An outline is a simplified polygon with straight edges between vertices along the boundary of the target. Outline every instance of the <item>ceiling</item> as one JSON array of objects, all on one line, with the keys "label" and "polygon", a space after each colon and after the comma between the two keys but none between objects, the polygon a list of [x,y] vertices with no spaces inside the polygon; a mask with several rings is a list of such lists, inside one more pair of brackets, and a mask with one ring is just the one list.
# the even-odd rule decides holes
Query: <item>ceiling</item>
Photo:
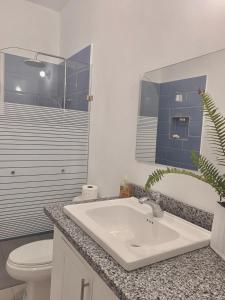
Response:
[{"label": "ceiling", "polygon": [[44,6],[51,9],[56,11],[60,11],[69,0],[26,0],[28,1],[39,5]]}]

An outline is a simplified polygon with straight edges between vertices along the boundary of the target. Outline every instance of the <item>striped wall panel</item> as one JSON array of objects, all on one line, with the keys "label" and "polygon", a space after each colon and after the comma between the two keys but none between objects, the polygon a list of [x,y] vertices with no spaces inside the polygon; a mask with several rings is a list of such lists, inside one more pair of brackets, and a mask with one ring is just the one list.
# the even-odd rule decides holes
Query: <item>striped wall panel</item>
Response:
[{"label": "striped wall panel", "polygon": [[82,185],[87,183],[88,152],[89,116],[88,112],[18,104],[4,103],[0,103],[0,240],[30,234],[47,231],[52,229],[52,225],[43,212],[43,206],[50,203],[69,201],[75,196],[80,194]]},{"label": "striped wall panel", "polygon": [[136,160],[148,163],[154,163],[155,161],[156,150],[157,128],[157,124],[158,118],[156,117],[152,117],[138,116],[137,132],[136,143]]}]

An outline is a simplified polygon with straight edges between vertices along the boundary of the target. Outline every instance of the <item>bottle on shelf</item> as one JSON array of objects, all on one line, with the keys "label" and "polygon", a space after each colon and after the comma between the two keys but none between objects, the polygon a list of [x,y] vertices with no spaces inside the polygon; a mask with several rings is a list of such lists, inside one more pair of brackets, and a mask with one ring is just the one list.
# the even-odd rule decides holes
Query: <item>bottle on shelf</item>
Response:
[{"label": "bottle on shelf", "polygon": [[123,198],[131,197],[132,195],[132,188],[131,186],[128,182],[127,176],[125,176],[121,182],[120,187],[120,197]]}]

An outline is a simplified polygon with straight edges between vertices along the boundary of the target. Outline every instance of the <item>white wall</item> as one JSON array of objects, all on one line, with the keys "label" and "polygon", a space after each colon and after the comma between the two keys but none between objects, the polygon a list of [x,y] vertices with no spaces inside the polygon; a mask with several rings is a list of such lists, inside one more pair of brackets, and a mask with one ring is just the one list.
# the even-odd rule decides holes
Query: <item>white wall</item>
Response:
[{"label": "white wall", "polygon": [[48,9],[24,0],[0,0],[0,49],[5,47],[16,46],[47,52],[54,54],[58,54],[59,52],[60,19],[58,13]]},{"label": "white wall", "polygon": [[[130,180],[143,185],[146,180],[148,174],[152,171],[152,167],[136,162],[135,157],[136,124],[137,118],[139,87],[139,81],[144,72],[167,65],[211,51],[225,47],[225,41],[221,38],[224,34],[225,28],[225,2],[221,0],[172,0],[168,1],[164,0],[115,0],[111,1],[99,0],[71,0],[62,12],[61,21],[61,54],[68,56],[79,50],[90,43],[94,43],[93,64],[93,93],[95,97],[91,113],[90,163],[89,167],[89,182],[98,184],[103,195],[117,195],[121,178],[127,173]],[[177,199],[212,211],[216,195],[209,187],[190,178],[171,175],[155,188],[169,195],[173,196]]]}]

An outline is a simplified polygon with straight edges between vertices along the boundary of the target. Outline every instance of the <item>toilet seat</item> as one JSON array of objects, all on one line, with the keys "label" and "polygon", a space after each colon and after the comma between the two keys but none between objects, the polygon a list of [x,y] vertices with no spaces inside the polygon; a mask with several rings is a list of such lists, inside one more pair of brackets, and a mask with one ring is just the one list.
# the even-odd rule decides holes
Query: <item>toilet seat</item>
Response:
[{"label": "toilet seat", "polygon": [[52,266],[53,246],[53,240],[40,240],[42,241],[33,242],[20,247],[11,252],[8,258],[6,266],[8,273],[14,278],[18,280],[27,282],[32,281],[38,281],[42,280],[43,281],[50,278]]},{"label": "toilet seat", "polygon": [[12,265],[25,268],[42,267],[48,265],[52,263],[53,247],[53,241],[51,240],[40,240],[42,241],[38,241],[27,244],[20,247],[11,252],[8,258],[8,260]]},{"label": "toilet seat", "polygon": [[11,266],[15,268],[27,270],[31,270],[34,269],[38,270],[47,269],[52,267],[52,263],[45,264],[41,265],[28,265],[30,266],[26,265],[18,264],[11,262],[13,261],[8,260],[7,263]]}]

